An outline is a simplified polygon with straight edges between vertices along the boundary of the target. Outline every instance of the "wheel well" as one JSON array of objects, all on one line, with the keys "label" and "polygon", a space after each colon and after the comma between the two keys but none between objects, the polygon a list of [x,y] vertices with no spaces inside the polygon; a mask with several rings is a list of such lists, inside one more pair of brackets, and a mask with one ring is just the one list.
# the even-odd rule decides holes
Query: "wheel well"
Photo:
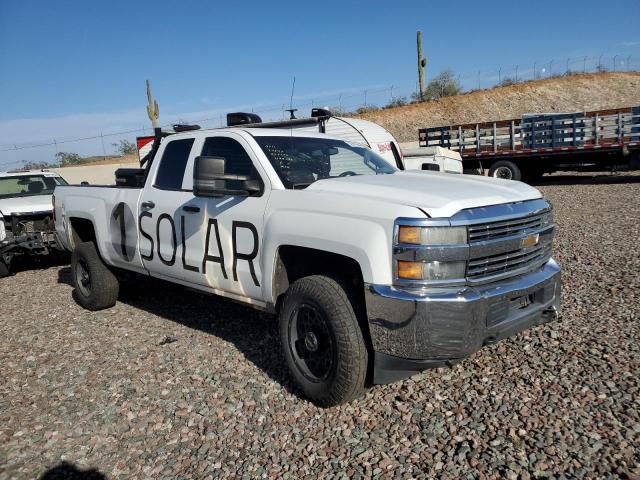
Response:
[{"label": "wheel well", "polygon": [[278,248],[273,281],[273,296],[275,305],[292,283],[301,278],[312,275],[325,275],[342,280],[347,286],[362,289],[363,285],[362,273],[358,262],[350,257],[311,248],[285,245]]},{"label": "wheel well", "polygon": [[[363,277],[360,265],[357,261],[347,256],[311,248],[285,245],[278,248],[273,277],[273,301],[276,311],[280,310],[281,303],[290,284],[301,278],[312,275],[326,275],[339,281],[347,291],[347,293],[353,302],[353,307],[359,322],[368,349],[371,354],[373,350],[367,318]],[[372,376],[370,371],[368,377]]]},{"label": "wheel well", "polygon": [[[358,318],[366,323],[366,307],[364,297],[364,283],[361,268],[357,261],[347,256],[311,248],[285,245],[278,248],[273,280],[273,302],[277,311],[290,284],[301,278],[312,275],[325,275],[340,281],[343,285],[354,302],[353,307]],[[368,324],[363,331],[368,335]]]},{"label": "wheel well", "polygon": [[96,241],[96,236],[94,227],[92,222],[89,220],[81,218],[70,218],[71,235],[71,239],[73,243],[73,246],[76,246],[83,242]]}]

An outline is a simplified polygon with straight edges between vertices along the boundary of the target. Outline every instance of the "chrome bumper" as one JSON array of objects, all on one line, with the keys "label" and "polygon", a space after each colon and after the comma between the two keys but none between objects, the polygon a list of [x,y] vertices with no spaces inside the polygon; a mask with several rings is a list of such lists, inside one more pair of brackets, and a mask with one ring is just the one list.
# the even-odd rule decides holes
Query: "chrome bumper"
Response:
[{"label": "chrome bumper", "polygon": [[560,268],[553,259],[537,270],[516,278],[482,286],[414,291],[400,290],[389,286],[367,285],[365,295],[369,327],[374,351],[374,383],[387,383],[413,374],[421,370],[455,363],[475,352],[483,346],[513,335],[532,326],[555,319],[559,316],[561,283]]}]

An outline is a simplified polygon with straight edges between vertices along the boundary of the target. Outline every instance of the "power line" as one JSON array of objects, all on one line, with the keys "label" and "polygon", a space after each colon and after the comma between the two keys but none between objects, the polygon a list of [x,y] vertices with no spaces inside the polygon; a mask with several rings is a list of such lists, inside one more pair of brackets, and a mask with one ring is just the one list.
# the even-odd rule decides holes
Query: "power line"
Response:
[{"label": "power line", "polygon": [[[547,73],[547,76],[558,75],[558,72],[544,72],[544,68],[537,68],[538,65],[549,66],[551,71],[552,66],[556,63],[556,59],[544,62],[535,62],[533,72],[530,76],[525,74],[529,71],[518,73],[519,65],[505,68],[501,66],[497,69],[492,71],[483,70],[477,74],[457,75],[458,81],[480,82],[481,78],[485,79],[484,87],[488,86],[486,80],[498,80],[498,84],[502,82],[504,72],[515,70],[516,81],[526,78],[536,79]],[[64,140],[55,140],[36,143],[10,144],[5,144],[0,152],[15,152],[25,150],[55,146],[57,151],[58,145],[74,143],[99,139],[103,141],[104,137],[112,137],[147,131],[152,128],[142,128],[133,129]],[[389,86],[385,86],[378,89],[364,89],[360,91],[352,91],[327,95],[318,95],[318,97],[328,99],[334,97],[340,109],[375,105],[371,102],[372,96],[384,93],[386,100],[389,90]],[[607,58],[605,55],[587,57],[583,56],[566,58],[566,69],[564,73],[570,73],[570,63],[576,61],[582,61],[584,73],[588,70],[597,71],[605,68],[603,59]],[[638,63],[636,58],[629,56],[616,55],[607,57],[614,58],[614,65],[618,65],[622,68],[615,70],[636,71]],[[399,96],[410,96],[414,91],[413,85],[402,88],[394,85],[392,91],[397,91]],[[273,112],[280,111],[280,105],[262,105],[258,112]],[[344,105],[342,100],[356,98],[363,98],[363,103]],[[218,122],[217,118],[208,118],[188,121],[191,123]],[[300,107],[314,106],[315,99],[305,102],[295,104]],[[597,60],[592,69],[587,69],[587,60]],[[623,58],[624,65],[615,62],[617,58]],[[171,124],[167,124],[162,126],[170,128]],[[293,106],[293,95],[290,102]],[[222,127],[222,118],[219,123]],[[497,84],[490,82],[491,86]],[[8,164],[5,162],[0,162],[0,164]],[[14,161],[10,163],[21,163]],[[406,94],[402,95],[403,90]]]}]

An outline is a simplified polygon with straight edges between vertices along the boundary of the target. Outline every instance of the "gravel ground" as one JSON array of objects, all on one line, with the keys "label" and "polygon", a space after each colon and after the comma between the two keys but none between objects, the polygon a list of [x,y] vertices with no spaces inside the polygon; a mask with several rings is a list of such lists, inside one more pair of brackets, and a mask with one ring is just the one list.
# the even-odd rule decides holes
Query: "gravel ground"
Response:
[{"label": "gravel ground", "polygon": [[0,354],[0,478],[78,478],[61,475],[91,469],[92,478],[140,477],[147,478],[277,477],[300,478],[376,477],[389,478],[640,478],[640,307],[639,244],[640,175],[621,177],[553,177],[539,188],[554,202],[558,227],[556,257],[564,268],[563,315],[561,322],[541,326],[481,351],[452,369],[434,370],[396,384],[374,388],[357,403],[323,411],[301,398],[288,379],[280,354],[276,326],[271,318],[238,305],[147,280],[110,310],[93,313],[83,310],[72,301],[69,268],[65,265],[21,272],[0,282],[2,300]]}]

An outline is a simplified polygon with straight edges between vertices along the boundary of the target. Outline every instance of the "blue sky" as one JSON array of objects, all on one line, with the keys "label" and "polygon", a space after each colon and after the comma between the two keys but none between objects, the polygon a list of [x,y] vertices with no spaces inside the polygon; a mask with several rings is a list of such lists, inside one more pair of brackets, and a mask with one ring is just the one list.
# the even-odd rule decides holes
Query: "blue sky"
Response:
[{"label": "blue sky", "polygon": [[[392,94],[407,94],[415,88],[416,75],[415,30],[423,31],[428,78],[450,66],[468,89],[477,85],[477,71],[481,71],[481,83],[490,84],[498,74],[513,76],[517,64],[521,76],[532,75],[534,61],[540,69],[554,59],[553,69],[564,70],[567,58],[572,58],[570,68],[581,69],[584,55],[592,66],[601,54],[610,69],[613,55],[619,55],[617,68],[624,68],[628,56],[640,70],[640,0],[517,2],[507,1],[481,2],[375,1],[268,2],[156,1],[34,1],[0,0],[0,151],[9,146],[93,136],[146,127],[144,81],[149,78],[161,109],[161,122],[208,119],[204,124],[214,126],[223,112],[241,108],[272,117],[281,114],[281,105],[289,102],[292,78],[296,76],[296,104],[306,111],[312,104],[355,106],[364,103],[364,90],[369,91],[368,103],[384,103]],[[0,153],[0,167],[26,159],[51,160],[56,150],[75,151],[82,154],[102,153],[101,141],[94,140]],[[107,154],[119,136],[105,138]],[[123,138],[135,138],[135,132]]]}]

